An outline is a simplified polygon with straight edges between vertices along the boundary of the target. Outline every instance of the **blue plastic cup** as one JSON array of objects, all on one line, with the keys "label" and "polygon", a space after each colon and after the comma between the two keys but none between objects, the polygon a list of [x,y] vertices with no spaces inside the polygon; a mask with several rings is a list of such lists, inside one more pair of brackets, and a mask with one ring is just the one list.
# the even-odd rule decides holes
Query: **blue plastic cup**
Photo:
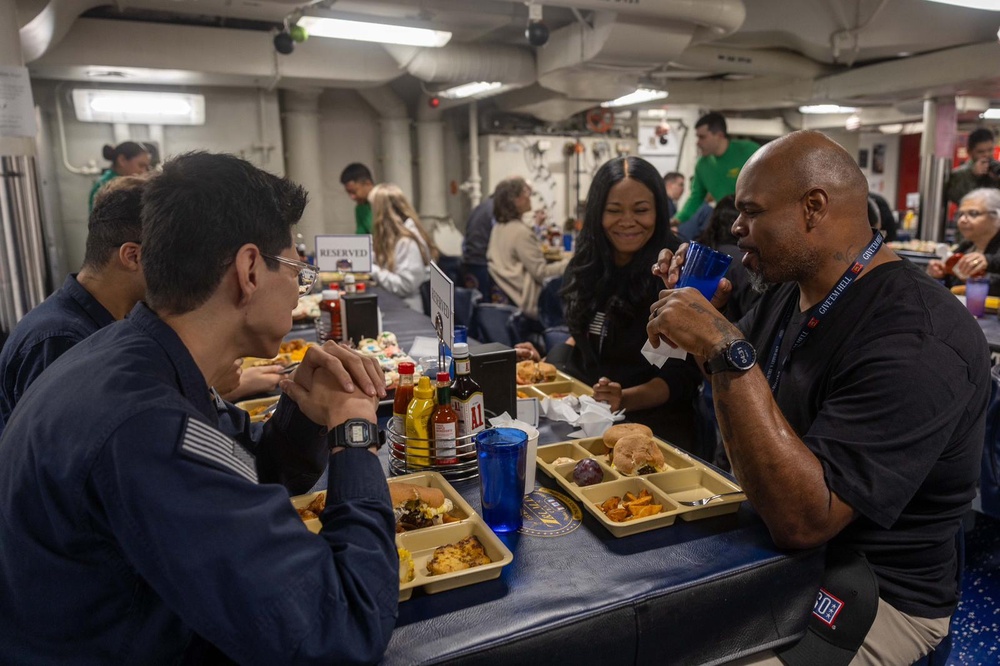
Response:
[{"label": "blue plastic cup", "polygon": [[989,292],[990,282],[988,278],[984,277],[969,278],[966,282],[966,304],[967,308],[972,315],[977,318],[982,318],[985,314],[985,303]]},{"label": "blue plastic cup", "polygon": [[458,343],[463,342],[467,343],[468,341],[467,327],[464,325],[454,325],[454,343]]},{"label": "blue plastic cup", "polygon": [[525,486],[527,435],[524,431],[512,428],[493,428],[476,434],[476,441],[483,519],[495,533],[517,532],[522,527],[522,508]]},{"label": "blue plastic cup", "polygon": [[563,247],[564,251],[569,252],[573,251],[573,235],[569,233],[565,233],[562,238],[563,242]]},{"label": "blue plastic cup", "polygon": [[720,281],[725,275],[732,261],[731,256],[695,242],[691,242],[688,248],[677,287],[694,287],[709,301],[714,296]]}]

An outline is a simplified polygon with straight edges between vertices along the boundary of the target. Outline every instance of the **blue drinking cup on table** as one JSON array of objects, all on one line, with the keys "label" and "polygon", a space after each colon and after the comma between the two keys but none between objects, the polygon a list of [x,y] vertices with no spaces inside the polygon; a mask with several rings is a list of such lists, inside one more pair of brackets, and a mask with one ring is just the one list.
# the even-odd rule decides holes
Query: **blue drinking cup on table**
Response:
[{"label": "blue drinking cup on table", "polygon": [[528,434],[521,430],[512,428],[492,428],[479,433],[475,436],[480,483],[480,491],[483,517],[488,526],[496,533],[518,532],[522,525],[522,505],[525,488],[526,456]]},{"label": "blue drinking cup on table", "polygon": [[732,261],[732,257],[726,254],[692,241],[688,247],[680,277],[675,287],[694,287],[708,300],[712,299],[718,287],[719,282],[725,275]]},{"label": "blue drinking cup on table", "polygon": [[965,296],[967,308],[972,315],[977,318],[982,318],[985,314],[985,304],[988,294],[990,286],[990,280],[986,277],[971,277],[966,282],[966,292]]}]

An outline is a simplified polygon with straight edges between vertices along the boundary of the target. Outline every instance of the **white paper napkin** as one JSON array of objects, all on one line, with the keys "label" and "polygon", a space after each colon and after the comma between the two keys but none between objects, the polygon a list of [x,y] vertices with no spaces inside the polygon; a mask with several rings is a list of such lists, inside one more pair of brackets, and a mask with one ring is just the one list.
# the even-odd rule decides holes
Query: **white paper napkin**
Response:
[{"label": "white paper napkin", "polygon": [[673,347],[661,340],[660,344],[658,348],[654,348],[648,339],[642,348],[641,352],[646,359],[652,364],[658,367],[662,367],[666,360],[673,358],[683,359],[687,356],[687,352],[682,349]]},{"label": "white paper napkin", "polygon": [[552,420],[562,421],[575,425],[579,429],[570,433],[568,437],[575,438],[594,437],[602,435],[614,422],[624,418],[624,409],[613,413],[607,403],[595,401],[592,397],[584,395],[577,398],[575,396],[559,399],[544,398],[541,404],[542,414]]}]

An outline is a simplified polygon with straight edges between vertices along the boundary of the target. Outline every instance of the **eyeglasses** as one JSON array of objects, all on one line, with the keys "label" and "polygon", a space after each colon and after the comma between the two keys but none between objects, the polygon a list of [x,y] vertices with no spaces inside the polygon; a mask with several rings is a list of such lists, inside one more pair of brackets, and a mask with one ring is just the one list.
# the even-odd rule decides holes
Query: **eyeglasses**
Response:
[{"label": "eyeglasses", "polygon": [[294,268],[298,273],[298,286],[299,296],[304,295],[309,293],[318,276],[318,269],[314,266],[300,261],[278,256],[261,253],[263,257],[274,260],[278,262]]},{"label": "eyeglasses", "polygon": [[956,220],[960,219],[963,217],[968,217],[971,219],[977,219],[987,214],[991,211],[969,210],[961,210],[956,213]]}]

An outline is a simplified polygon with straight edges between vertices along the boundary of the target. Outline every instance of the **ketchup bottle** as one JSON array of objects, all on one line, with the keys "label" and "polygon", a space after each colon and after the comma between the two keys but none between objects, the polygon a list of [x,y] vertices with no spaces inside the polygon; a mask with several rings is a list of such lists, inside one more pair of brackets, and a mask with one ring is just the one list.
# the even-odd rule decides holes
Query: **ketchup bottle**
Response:
[{"label": "ketchup bottle", "polygon": [[332,289],[322,291],[323,300],[319,303],[320,319],[317,332],[321,343],[330,340],[339,342],[342,338],[341,304],[339,291]]},{"label": "ketchup bottle", "polygon": [[401,439],[405,437],[407,409],[413,397],[415,364],[411,362],[402,362],[398,364],[399,383],[395,391],[393,410],[392,430]]}]

